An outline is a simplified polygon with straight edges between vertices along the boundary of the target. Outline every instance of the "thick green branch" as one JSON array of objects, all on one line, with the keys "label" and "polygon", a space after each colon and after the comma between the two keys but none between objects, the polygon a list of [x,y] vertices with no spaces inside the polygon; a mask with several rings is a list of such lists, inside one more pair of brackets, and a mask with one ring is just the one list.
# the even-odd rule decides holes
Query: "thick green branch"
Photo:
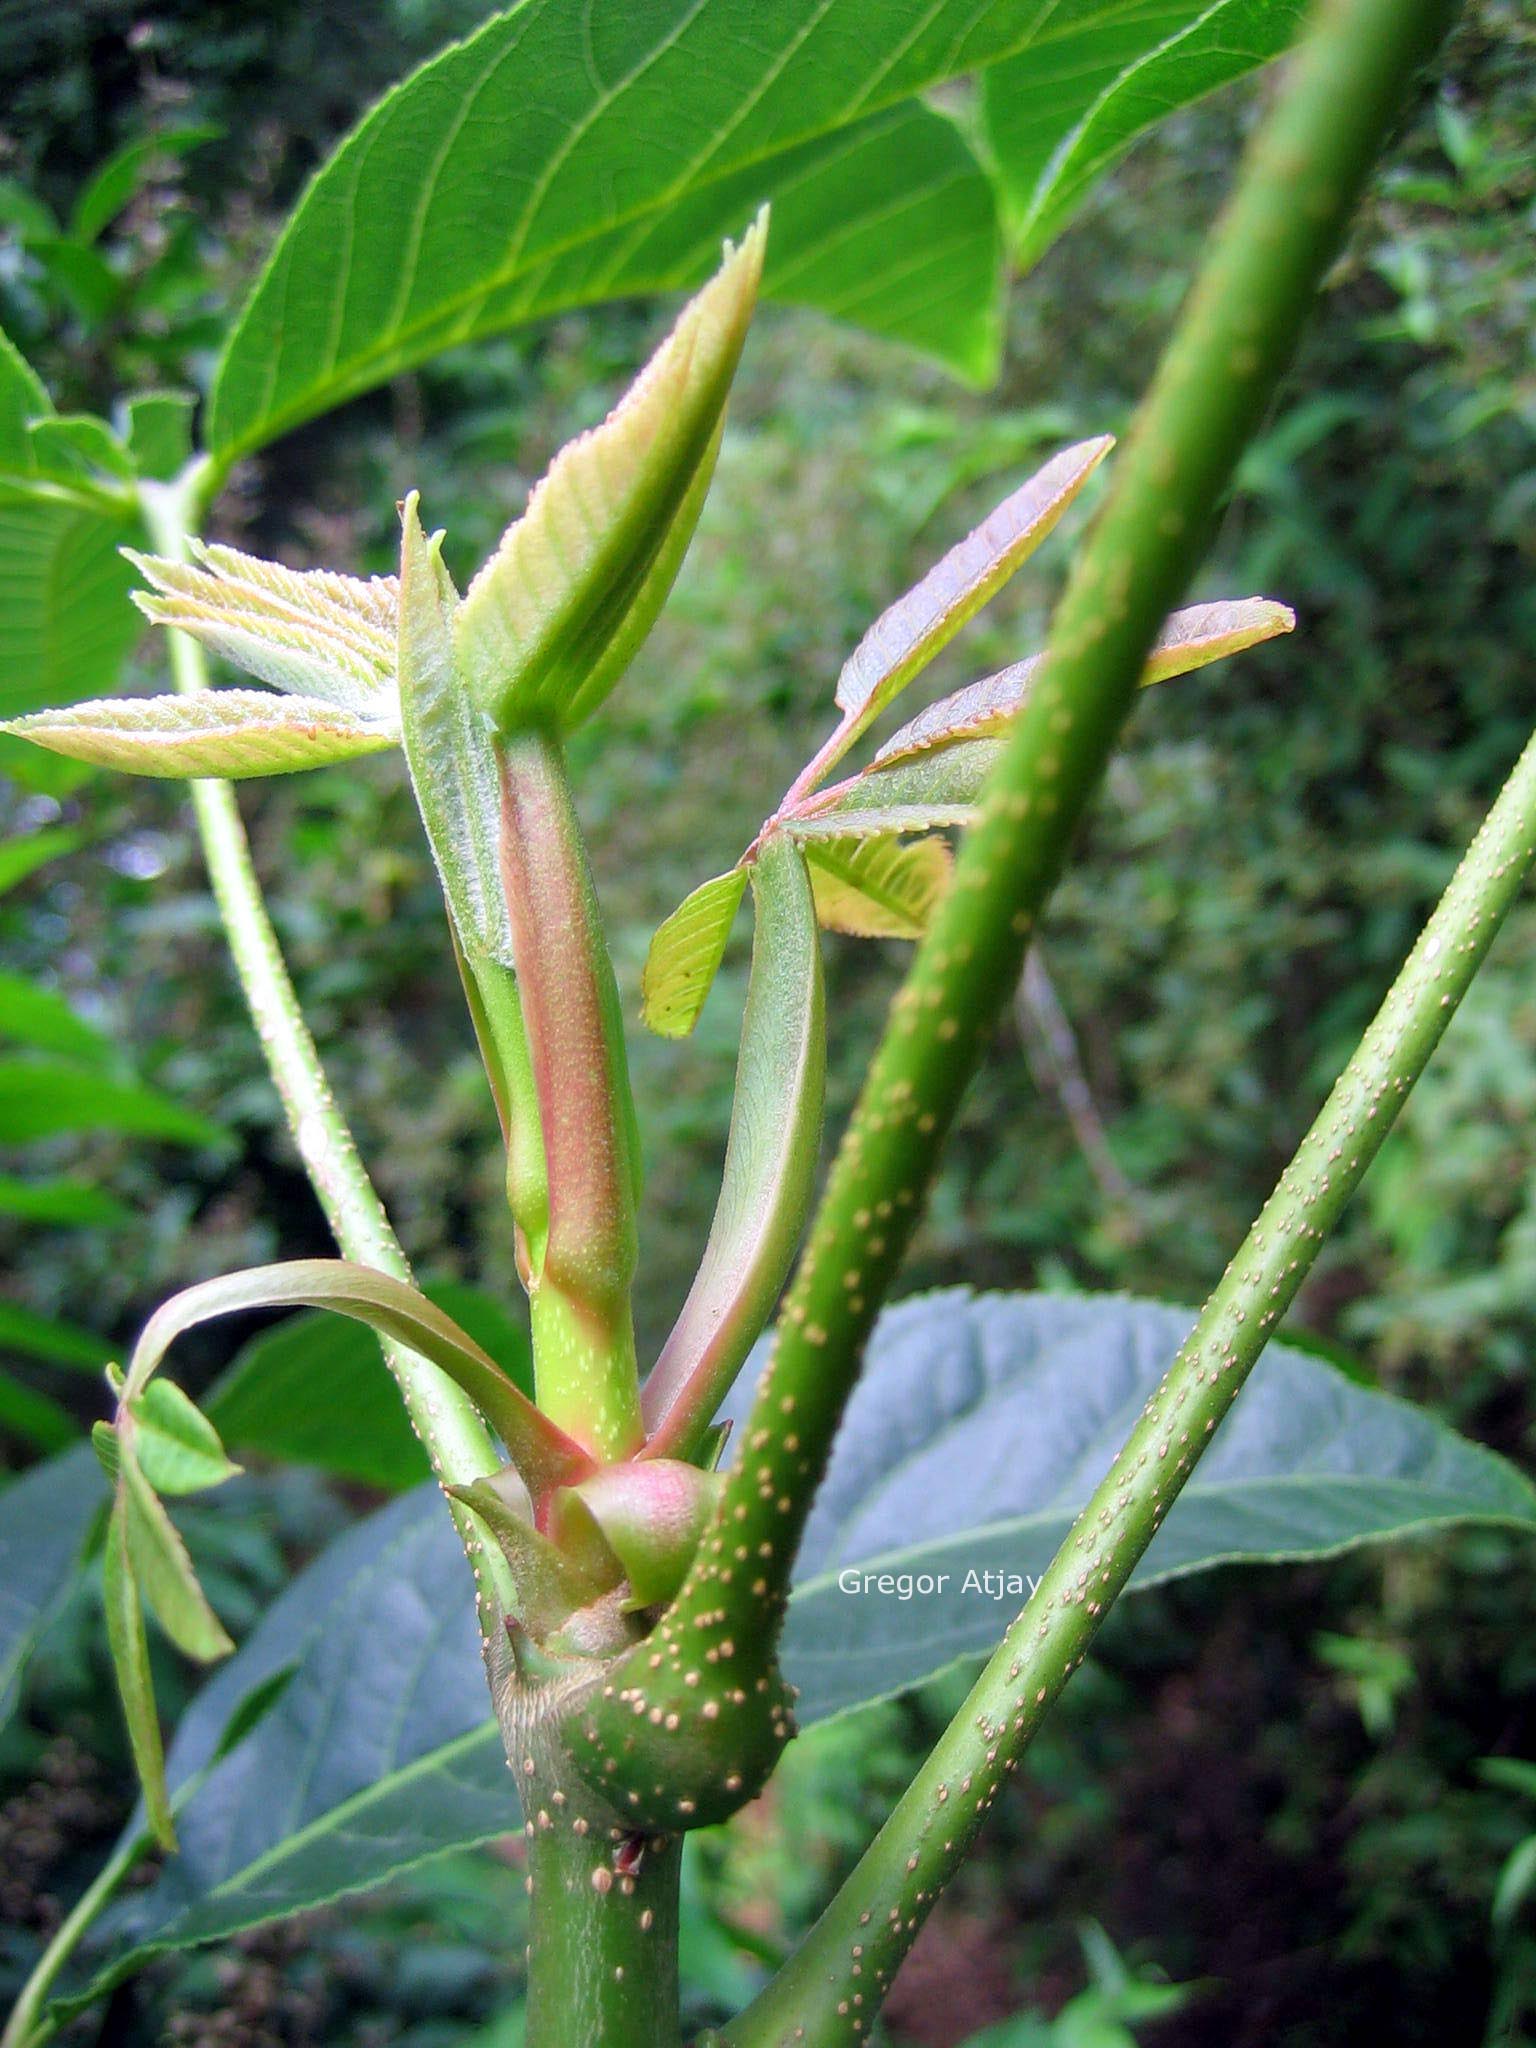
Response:
[{"label": "thick green branch", "polygon": [[[1412,74],[1450,18],[1448,0],[1331,0],[1254,149],[1059,609],[1042,674],[1023,708],[959,859],[954,882],[902,988],[837,1159],[718,1511],[686,1584],[644,1654],[632,1655],[589,1716],[587,1763],[662,1825],[677,1821],[650,1798],[654,1759],[638,1715],[695,1721],[701,1691],[740,1678],[774,1713],[773,1687],[755,1648],[782,1612],[793,1558],[876,1312],[894,1278],[949,1125],[1130,708],[1147,650],[1195,568],[1241,450],[1271,400],[1316,289]],[[769,1749],[746,1707],[738,1733],[749,1767],[732,1771],[743,1797]],[[750,1671],[739,1672],[744,1645],[753,1645]]]},{"label": "thick green branch", "polygon": [[[407,1282],[411,1272],[331,1091],[266,910],[233,791],[228,783],[203,780],[191,784],[192,802],[210,879],[246,1002],[300,1158],[344,1256]],[[463,1483],[497,1468],[500,1454],[472,1405],[437,1368],[399,1345],[385,1342],[382,1352],[439,1479]],[[185,559],[190,520],[201,504],[196,473],[182,486],[142,486],[145,515],[157,551],[173,559]],[[453,1509],[476,1579],[484,1619],[491,1623],[506,1600],[505,1566],[467,1509]],[[190,693],[208,686],[203,650],[190,636],[172,629],[167,636],[177,690]]]},{"label": "thick green branch", "polygon": [[954,1873],[1006,1773],[1013,1769],[1153,1537],[1284,1314],[1445,1031],[1536,858],[1536,742],[1533,737],[1347,1067],[1118,1456],[956,1717],[838,1896],[774,1984],[721,2036],[721,2048],[763,2048],[791,2038],[821,2047],[861,2038],[849,2012],[874,2010],[933,1902]]}]

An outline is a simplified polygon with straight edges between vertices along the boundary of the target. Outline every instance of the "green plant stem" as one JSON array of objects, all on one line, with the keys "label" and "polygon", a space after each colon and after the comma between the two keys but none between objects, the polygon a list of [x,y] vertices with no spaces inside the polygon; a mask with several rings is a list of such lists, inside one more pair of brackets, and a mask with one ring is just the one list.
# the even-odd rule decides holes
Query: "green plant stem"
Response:
[{"label": "green plant stem", "polygon": [[532,1897],[527,2016],[527,2048],[677,2048],[680,2038],[678,1974],[678,1901],[682,1838],[647,1841],[636,1875],[625,1878],[614,1869],[613,1845],[605,1830],[578,1837],[566,1819],[540,1807],[530,1819],[529,1857]]},{"label": "green plant stem", "polygon": [[54,1933],[22,1989],[0,2035],[0,2048],[38,2048],[57,2030],[42,2013],[45,2000],[76,1946],[125,1878],[154,1844],[147,1829],[123,1836],[113,1852]]},{"label": "green plant stem", "polygon": [[[327,1081],[266,909],[232,786],[201,779],[191,784],[192,803],[210,879],[245,1000],[303,1166],[344,1256],[410,1282],[410,1269]],[[465,1483],[500,1466],[499,1452],[472,1405],[436,1367],[398,1344],[385,1342],[382,1351],[438,1478],[446,1483]],[[193,518],[202,511],[203,474],[195,469],[174,486],[141,486],[145,518],[157,551],[172,559],[184,559]],[[472,1515],[460,1505],[450,1504],[474,1574],[485,1640],[489,1649],[511,1598],[505,1564]],[[172,629],[168,634],[174,685],[186,694],[209,687],[203,649],[192,637]]]},{"label": "green plant stem", "polygon": [[1281,1320],[1455,1013],[1536,859],[1536,742],[1533,736],[1346,1068],[1127,1440],[970,1694],[866,1854],[780,1977],[720,2038],[722,2048],[765,2048],[789,2039],[825,2046],[860,2037],[847,2023],[850,2000],[865,1987],[864,2011],[874,2010],[931,1906],[961,1861],[985,1812],[1074,1670]]},{"label": "green plant stem", "polygon": [[[646,1708],[693,1717],[707,1661],[779,1627],[794,1555],[875,1315],[897,1272],[947,1131],[1133,702],[1146,653],[1195,569],[1241,450],[1271,401],[1316,290],[1412,75],[1451,19],[1450,0],[1329,0],[1256,142],[1057,613],[1042,672],[1018,718],[959,857],[954,880],[900,992],[830,1176],[717,1516],[681,1592],[654,1635],[665,1661],[655,1674],[634,1653],[613,1673],[613,1695],[592,1709],[588,1759],[614,1793],[647,1784],[655,1762],[627,1711],[638,1692]],[[755,1789],[749,1775],[736,1774],[742,1797]]]}]

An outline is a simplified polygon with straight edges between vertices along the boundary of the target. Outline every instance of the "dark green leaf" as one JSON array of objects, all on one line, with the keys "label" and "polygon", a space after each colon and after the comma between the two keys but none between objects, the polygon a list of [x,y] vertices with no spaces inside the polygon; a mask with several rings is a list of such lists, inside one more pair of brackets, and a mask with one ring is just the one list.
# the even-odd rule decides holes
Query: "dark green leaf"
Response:
[{"label": "dark green leaf", "polygon": [[80,1426],[62,1404],[0,1370],[0,1433],[47,1455],[62,1450],[79,1438]]},{"label": "dark green leaf", "polygon": [[[806,1533],[784,1646],[785,1667],[801,1689],[800,1718],[815,1719],[902,1689],[993,1643],[1024,1600],[1015,1593],[965,1589],[966,1573],[1040,1574],[1194,1322],[1193,1312],[1122,1298],[972,1295],[950,1291],[907,1301],[881,1319]],[[1472,1519],[1536,1527],[1536,1490],[1513,1468],[1402,1401],[1358,1386],[1315,1356],[1272,1344],[1130,1583],[1140,1587],[1226,1561],[1323,1557],[1362,1543]],[[848,1566],[863,1572],[950,1574],[944,1593],[902,1600],[895,1591],[845,1592],[837,1577]]]},{"label": "dark green leaf", "polygon": [[87,1446],[82,1444],[32,1467],[0,1488],[0,1721],[10,1713],[24,1667],[35,1644],[73,1582],[89,1532],[105,1499],[96,1460]]}]

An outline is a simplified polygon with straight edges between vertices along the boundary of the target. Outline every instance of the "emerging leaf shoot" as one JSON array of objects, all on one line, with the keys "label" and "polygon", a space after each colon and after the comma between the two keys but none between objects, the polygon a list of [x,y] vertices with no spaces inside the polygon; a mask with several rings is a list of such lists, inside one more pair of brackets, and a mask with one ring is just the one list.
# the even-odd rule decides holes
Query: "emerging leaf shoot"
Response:
[{"label": "emerging leaf shoot", "polygon": [[180,562],[124,550],[153,587],[133,597],[150,621],[188,631],[214,653],[281,691],[330,702],[366,718],[393,725],[397,586],[394,577],[361,579],[326,571],[297,571],[223,547],[193,541],[193,562]]},{"label": "emerging leaf shoot", "polygon": [[707,286],[692,300],[636,382],[603,424],[565,446],[467,592],[455,629],[461,665],[473,694],[502,734],[537,726],[566,731],[591,715],[609,693],[659,612],[693,531],[718,449],[726,402],[756,298],[768,228],[763,213]]}]

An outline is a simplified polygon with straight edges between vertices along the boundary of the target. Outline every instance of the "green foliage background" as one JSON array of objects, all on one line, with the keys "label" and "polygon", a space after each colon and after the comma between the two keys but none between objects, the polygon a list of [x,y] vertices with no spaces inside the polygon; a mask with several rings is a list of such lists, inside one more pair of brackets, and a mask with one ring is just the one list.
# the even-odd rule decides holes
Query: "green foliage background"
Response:
[{"label": "green foliage background", "polygon": [[[1296,606],[1294,637],[1148,695],[1044,944],[1126,1192],[1105,1190],[1011,1031],[977,1086],[914,1260],[911,1283],[1101,1287],[1193,1300],[1212,1281],[1377,999],[1529,726],[1536,625],[1536,398],[1529,89],[1536,33],[1513,0],[1480,0],[1457,35],[1337,273],[1301,366],[1256,447],[1198,595],[1266,593]],[[1152,1595],[1116,1619],[889,2014],[892,2040],[946,2044],[1027,2002],[1053,2010],[1082,1982],[1076,1920],[1096,1912],[1121,1948],[1201,1987],[1155,2028],[1166,2043],[1344,2042],[1388,2008],[1400,2043],[1517,2042],[1536,2024],[1536,1927],[1489,1920],[1499,1867],[1536,1818],[1478,1759],[1532,1753],[1536,1593],[1515,1540],[1483,1532],[1285,1578],[1238,1573]],[[1003,383],[977,395],[873,341],[773,307],[755,325],[711,502],[675,599],[624,687],[579,742],[582,804],[630,1015],[649,933],[689,886],[736,855],[825,726],[836,665],[873,613],[1056,441],[1125,425],[1264,83],[1178,117],[1097,191],[1071,231],[1014,290]],[[0,247],[30,188],[62,211],[107,149],[156,125],[209,119],[238,135],[180,158],[116,226],[111,253],[136,286],[102,323],[34,258],[0,262],[0,316],[66,405],[102,405],[122,383],[186,376],[304,173],[375,91],[484,10],[465,4],[147,7],[94,3],[5,21],[4,69],[26,79],[0,112]],[[78,824],[86,843],[0,899],[6,966],[53,983],[167,1095],[236,1132],[239,1148],[178,1156],[128,1140],[50,1140],[49,1158],[117,1198],[120,1220],[65,1232],[4,1225],[10,1299],[123,1343],[166,1289],[241,1263],[326,1248],[221,952],[182,801],[173,789],[96,778],[71,790],[0,784],[0,827]],[[425,849],[396,769],[372,763],[247,791],[242,801],[305,1004],[406,1244],[425,1272],[516,1293],[492,1115],[465,1025]],[[1531,1460],[1536,1285],[1536,906],[1519,912],[1292,1319],[1517,1460]],[[234,481],[218,537],[293,561],[387,567],[398,496],[418,485],[461,570],[485,553],[556,446],[604,411],[664,319],[654,306],[575,318],[453,357],[287,439]],[[120,2040],[438,2042],[492,2020],[519,1942],[515,1875],[493,1857],[454,1857],[371,1907],[166,1968],[123,2005]],[[815,1908],[943,1703],[923,1698],[808,1743],[772,1807],[702,1845],[693,1869],[685,1975],[728,2002]],[[59,1634],[0,1753],[3,1968],[18,1962],[122,1812],[123,1761],[84,1622]],[[705,1235],[723,1143],[745,957],[734,954],[692,1042],[633,1041],[649,1169],[639,1310],[643,1344],[660,1340]],[[307,1484],[261,1480],[201,1522],[233,1627],[347,1509]],[[1038,646],[1071,534],[1063,533],[943,661],[936,692]],[[848,944],[831,956],[833,1128],[850,1102],[900,952]],[[92,1383],[33,1362],[32,1384],[86,1416]],[[229,1355],[216,1333],[186,1372],[195,1387]],[[966,1956],[971,2011],[945,1976],[944,1953]]]}]

